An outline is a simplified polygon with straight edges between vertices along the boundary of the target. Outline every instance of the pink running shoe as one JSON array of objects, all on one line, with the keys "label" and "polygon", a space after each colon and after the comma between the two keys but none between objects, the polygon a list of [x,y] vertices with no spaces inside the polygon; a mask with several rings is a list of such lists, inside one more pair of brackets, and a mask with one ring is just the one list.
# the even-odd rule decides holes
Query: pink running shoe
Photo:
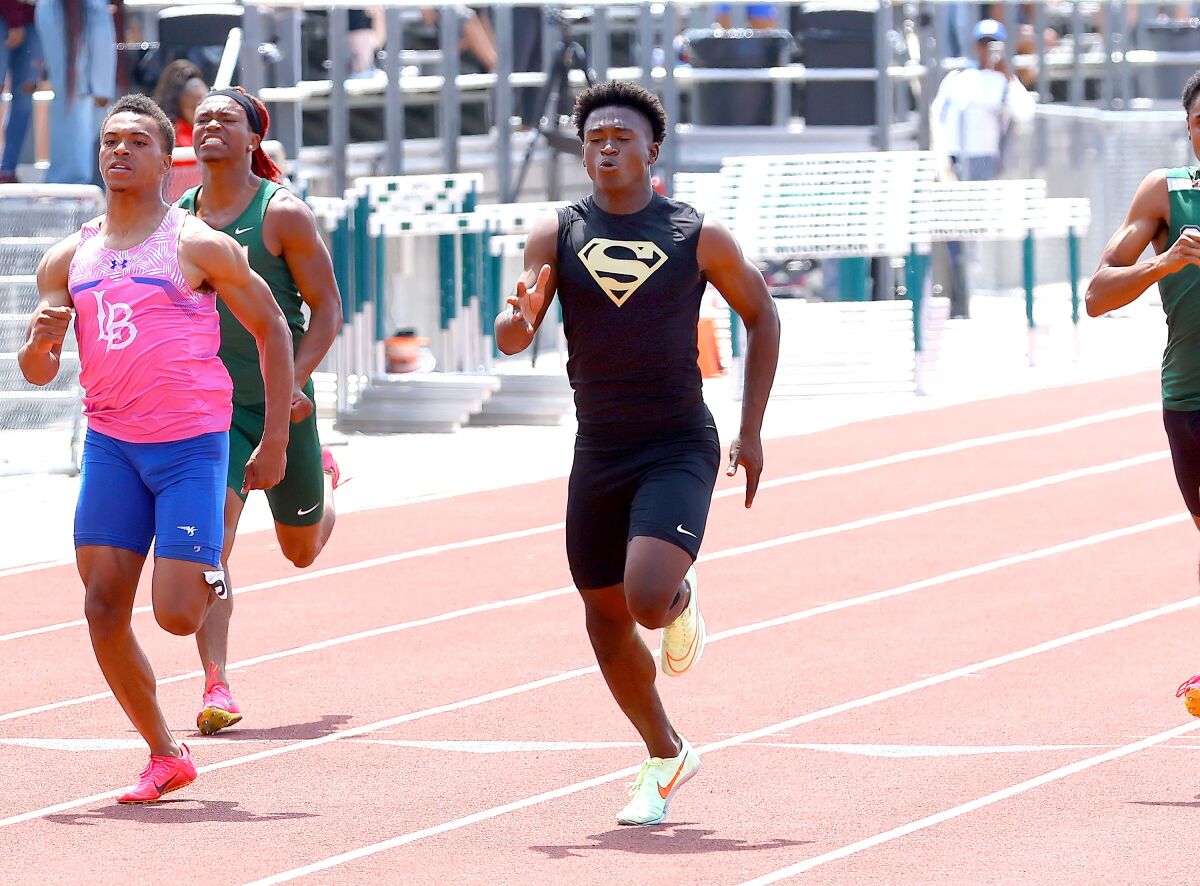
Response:
[{"label": "pink running shoe", "polygon": [[1195,717],[1200,717],[1200,675],[1196,675],[1183,683],[1177,690],[1177,697],[1183,697],[1186,708],[1191,715]]},{"label": "pink running shoe", "polygon": [[227,686],[224,682],[217,679],[218,670],[215,662],[210,664],[210,669],[205,688],[201,711],[197,714],[196,725],[203,735],[212,735],[225,728],[232,726],[241,721],[242,715]]},{"label": "pink running shoe", "polygon": [[322,447],[322,464],[323,472],[332,475],[332,485],[335,490],[352,478],[348,477],[342,478],[340,470],[331,450],[327,447]]},{"label": "pink running shoe", "polygon": [[117,798],[117,802],[123,804],[151,803],[160,800],[165,794],[181,789],[192,783],[197,778],[197,771],[186,744],[181,744],[182,756],[178,757],[151,754],[149,763],[142,771],[135,786]]}]

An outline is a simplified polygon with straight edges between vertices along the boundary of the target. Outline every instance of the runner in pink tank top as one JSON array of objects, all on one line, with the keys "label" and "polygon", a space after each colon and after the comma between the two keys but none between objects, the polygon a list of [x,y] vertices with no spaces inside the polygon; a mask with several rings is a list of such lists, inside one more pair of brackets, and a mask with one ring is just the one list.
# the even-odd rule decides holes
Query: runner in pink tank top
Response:
[{"label": "runner in pink tank top", "polygon": [[221,341],[215,294],[193,291],[179,265],[179,236],[188,214],[172,206],[150,238],[126,251],[106,248],[100,219],[84,225],[69,272],[69,290],[76,309],[75,328],[79,344],[84,405],[89,427],[122,441],[144,443],[172,441],[230,429],[232,383],[217,353]]},{"label": "runner in pink tank top", "polygon": [[162,201],[163,176],[169,169],[175,131],[159,107],[145,96],[130,95],[116,102],[103,123],[99,158],[108,198],[108,213],[46,251],[38,268],[39,303],[17,358],[24,376],[33,384],[48,385],[58,373],[63,342],[74,314],[88,429],[84,445],[75,527],[76,562],[85,586],[85,611],[96,659],[116,698],[150,748],[150,763],[118,803],[152,802],[193,782],[197,772],[187,748],[173,738],[157,700],[154,675],[130,628],[134,599],[145,557],[154,543],[153,607],[157,623],[175,635],[195,634],[226,585],[220,568],[232,385],[217,355],[220,335],[215,300],[219,296],[258,343],[266,394],[263,435],[245,470],[247,488],[271,488],[284,475],[294,371],[290,330],[266,283],[251,271],[236,241]]}]

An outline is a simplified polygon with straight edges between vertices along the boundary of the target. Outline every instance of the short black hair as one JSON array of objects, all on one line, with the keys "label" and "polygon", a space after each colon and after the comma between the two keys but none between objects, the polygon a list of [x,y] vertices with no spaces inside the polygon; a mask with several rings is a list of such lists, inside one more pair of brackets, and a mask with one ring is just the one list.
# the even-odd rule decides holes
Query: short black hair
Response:
[{"label": "short black hair", "polygon": [[1182,99],[1184,110],[1189,113],[1194,102],[1200,92],[1200,70],[1198,70],[1188,79],[1184,87],[1182,95]]},{"label": "short black hair", "polygon": [[153,99],[143,94],[134,93],[124,96],[116,101],[110,108],[104,119],[105,125],[115,114],[128,112],[152,118],[156,124],[168,154],[174,150],[175,142],[174,126],[162,109]]},{"label": "short black hair", "polygon": [[665,139],[667,131],[667,118],[662,103],[655,94],[636,84],[622,81],[611,81],[591,86],[578,96],[574,109],[574,119],[580,141],[585,139],[584,127],[588,117],[597,107],[616,106],[631,108],[643,115],[651,125],[653,143],[661,144]]}]

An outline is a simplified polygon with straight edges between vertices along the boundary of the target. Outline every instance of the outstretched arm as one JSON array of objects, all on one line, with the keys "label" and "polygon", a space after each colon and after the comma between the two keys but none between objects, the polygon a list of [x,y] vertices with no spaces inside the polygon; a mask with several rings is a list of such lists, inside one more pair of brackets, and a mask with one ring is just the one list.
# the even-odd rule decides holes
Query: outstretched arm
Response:
[{"label": "outstretched arm", "polygon": [[265,389],[264,431],[260,444],[247,464],[244,491],[271,488],[282,479],[286,466],[286,449],[289,437],[289,410],[294,377],[291,336],[287,323],[267,284],[251,270],[241,249],[231,237],[212,229],[190,216],[181,237],[180,256],[182,265],[191,265],[226,304],[237,319],[256,339]]},{"label": "outstretched arm", "polygon": [[291,395],[291,422],[301,421],[313,412],[314,406],[303,393],[302,389],[334,343],[342,324],[341,298],[329,253],[319,232],[312,212],[304,202],[285,191],[279,191],[270,203],[267,216],[272,235],[276,232],[282,247],[282,255],[310,312],[309,325],[294,355],[294,383]]},{"label": "outstretched arm", "polygon": [[40,299],[27,328],[26,339],[18,352],[18,364],[26,380],[35,385],[47,385],[55,379],[60,367],[62,345],[70,327],[73,302],[69,292],[68,271],[79,239],[77,233],[56,244],[43,255],[37,270],[37,283]]},{"label": "outstretched arm", "polygon": [[1144,261],[1137,261],[1152,242],[1158,249],[1164,241],[1169,217],[1169,200],[1164,169],[1148,174],[1135,194],[1125,221],[1108,243],[1086,292],[1086,306],[1089,316],[1095,317],[1129,304],[1138,298],[1152,284],[1190,264],[1200,266],[1200,232],[1184,232],[1170,249]]},{"label": "outstretched arm", "polygon": [[514,294],[507,299],[508,307],[499,314],[495,321],[495,339],[498,348],[505,354],[516,354],[528,347],[552,300],[557,287],[557,246],[558,222],[556,213],[539,219],[527,239],[524,253],[525,269],[516,286]]},{"label": "outstretched arm", "polygon": [[714,219],[705,218],[697,251],[700,268],[742,320],[747,330],[747,346],[741,424],[738,437],[731,444],[728,474],[733,476],[739,463],[745,468],[747,479],[745,507],[752,506],[763,467],[761,428],[778,361],[780,332],[778,313],[760,272],[743,254],[739,245],[728,230]]}]

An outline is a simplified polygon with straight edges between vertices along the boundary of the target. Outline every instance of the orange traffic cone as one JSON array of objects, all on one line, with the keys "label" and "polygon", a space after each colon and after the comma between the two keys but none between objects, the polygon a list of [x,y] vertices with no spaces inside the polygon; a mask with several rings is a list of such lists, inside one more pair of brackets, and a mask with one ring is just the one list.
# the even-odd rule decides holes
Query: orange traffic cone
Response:
[{"label": "orange traffic cone", "polygon": [[721,364],[715,324],[712,318],[700,317],[698,325],[698,349],[699,355],[698,362],[703,378],[712,378],[721,376],[725,373],[725,369]]}]

